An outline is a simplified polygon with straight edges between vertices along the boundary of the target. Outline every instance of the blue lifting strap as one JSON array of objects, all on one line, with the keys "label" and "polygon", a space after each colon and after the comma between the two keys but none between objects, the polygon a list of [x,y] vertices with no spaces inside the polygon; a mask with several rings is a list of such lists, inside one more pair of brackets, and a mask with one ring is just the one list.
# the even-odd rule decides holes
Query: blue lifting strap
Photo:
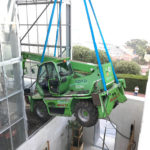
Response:
[{"label": "blue lifting strap", "polygon": [[93,43],[95,50],[97,60],[99,69],[101,76],[104,89],[104,91],[107,91],[106,83],[105,80],[103,70],[100,59],[97,46],[95,39],[95,38],[92,25],[89,13],[87,5],[86,0],[83,0],[84,2],[86,12],[89,24],[92,37]]},{"label": "blue lifting strap", "polygon": [[62,0],[60,2],[59,12],[59,16],[57,26],[56,38],[55,45],[54,53],[54,57],[56,57],[56,50],[57,46],[58,36],[60,25],[61,12]]},{"label": "blue lifting strap", "polygon": [[47,45],[50,32],[52,24],[54,13],[57,0],[55,0],[54,3],[52,10],[51,16],[50,19],[47,33],[45,42],[44,49],[42,54],[41,63],[44,61],[44,58]]},{"label": "blue lifting strap", "polygon": [[118,80],[118,79],[115,72],[111,59],[108,51],[107,46],[104,39],[101,29],[96,16],[93,6],[91,0],[89,0],[89,1],[93,14],[98,27],[100,35],[102,39],[102,40],[106,53],[107,56],[109,61],[111,64],[114,77],[117,84],[119,83]]}]

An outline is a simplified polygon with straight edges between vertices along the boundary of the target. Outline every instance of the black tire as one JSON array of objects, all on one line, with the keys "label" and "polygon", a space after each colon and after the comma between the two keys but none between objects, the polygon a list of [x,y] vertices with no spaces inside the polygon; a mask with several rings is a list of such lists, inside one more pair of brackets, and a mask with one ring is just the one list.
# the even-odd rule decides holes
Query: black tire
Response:
[{"label": "black tire", "polygon": [[39,119],[44,122],[48,121],[50,118],[51,117],[48,113],[46,106],[43,101],[37,101],[36,103],[35,101],[34,108],[34,113],[37,117]]},{"label": "black tire", "polygon": [[86,127],[90,127],[96,124],[98,120],[98,112],[96,107],[90,102],[85,102],[81,101],[83,102],[78,102],[75,107],[75,116],[77,120],[82,126]]}]

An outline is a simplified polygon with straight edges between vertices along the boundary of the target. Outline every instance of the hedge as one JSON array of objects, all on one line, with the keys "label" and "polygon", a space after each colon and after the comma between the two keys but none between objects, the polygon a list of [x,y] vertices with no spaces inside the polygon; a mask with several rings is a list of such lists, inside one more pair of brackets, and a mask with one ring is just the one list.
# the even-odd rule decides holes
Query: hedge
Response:
[{"label": "hedge", "polygon": [[140,87],[139,88],[139,93],[145,94],[146,88],[148,77],[146,76],[139,75],[125,74],[117,74],[118,79],[119,78],[121,78],[125,79],[126,83],[126,87],[125,91],[129,91],[134,92],[135,85],[136,86]]}]

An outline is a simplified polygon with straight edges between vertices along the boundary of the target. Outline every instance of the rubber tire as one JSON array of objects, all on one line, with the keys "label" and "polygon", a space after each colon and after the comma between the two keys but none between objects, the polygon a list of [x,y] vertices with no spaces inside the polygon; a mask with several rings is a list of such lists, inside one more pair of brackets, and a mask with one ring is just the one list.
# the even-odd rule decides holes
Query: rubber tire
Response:
[{"label": "rubber tire", "polygon": [[[90,102],[86,102],[80,101],[82,102],[78,102],[75,107],[75,116],[77,120],[82,126],[86,127],[90,127],[96,124],[98,120],[98,111],[96,107]],[[80,109],[84,109],[88,112],[89,116],[89,120],[87,122],[83,122],[80,118],[79,119],[78,112]]]},{"label": "rubber tire", "polygon": [[[43,122],[49,121],[48,120],[52,117],[48,114],[46,106],[43,101],[36,101],[34,105],[34,113],[37,117],[39,119]],[[44,116],[40,116],[38,113],[38,110],[42,111],[43,115]]]}]

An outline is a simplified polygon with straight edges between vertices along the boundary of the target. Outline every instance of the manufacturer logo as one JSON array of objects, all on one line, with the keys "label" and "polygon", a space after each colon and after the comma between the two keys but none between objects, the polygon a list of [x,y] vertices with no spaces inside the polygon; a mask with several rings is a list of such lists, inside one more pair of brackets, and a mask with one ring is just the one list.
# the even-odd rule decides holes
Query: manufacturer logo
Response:
[{"label": "manufacturer logo", "polygon": [[110,102],[111,102],[115,100],[121,95],[119,93],[117,96],[116,94],[114,98],[113,96],[110,100]]},{"label": "manufacturer logo", "polygon": [[75,83],[86,83],[88,81],[85,79],[81,80],[76,80]]}]

